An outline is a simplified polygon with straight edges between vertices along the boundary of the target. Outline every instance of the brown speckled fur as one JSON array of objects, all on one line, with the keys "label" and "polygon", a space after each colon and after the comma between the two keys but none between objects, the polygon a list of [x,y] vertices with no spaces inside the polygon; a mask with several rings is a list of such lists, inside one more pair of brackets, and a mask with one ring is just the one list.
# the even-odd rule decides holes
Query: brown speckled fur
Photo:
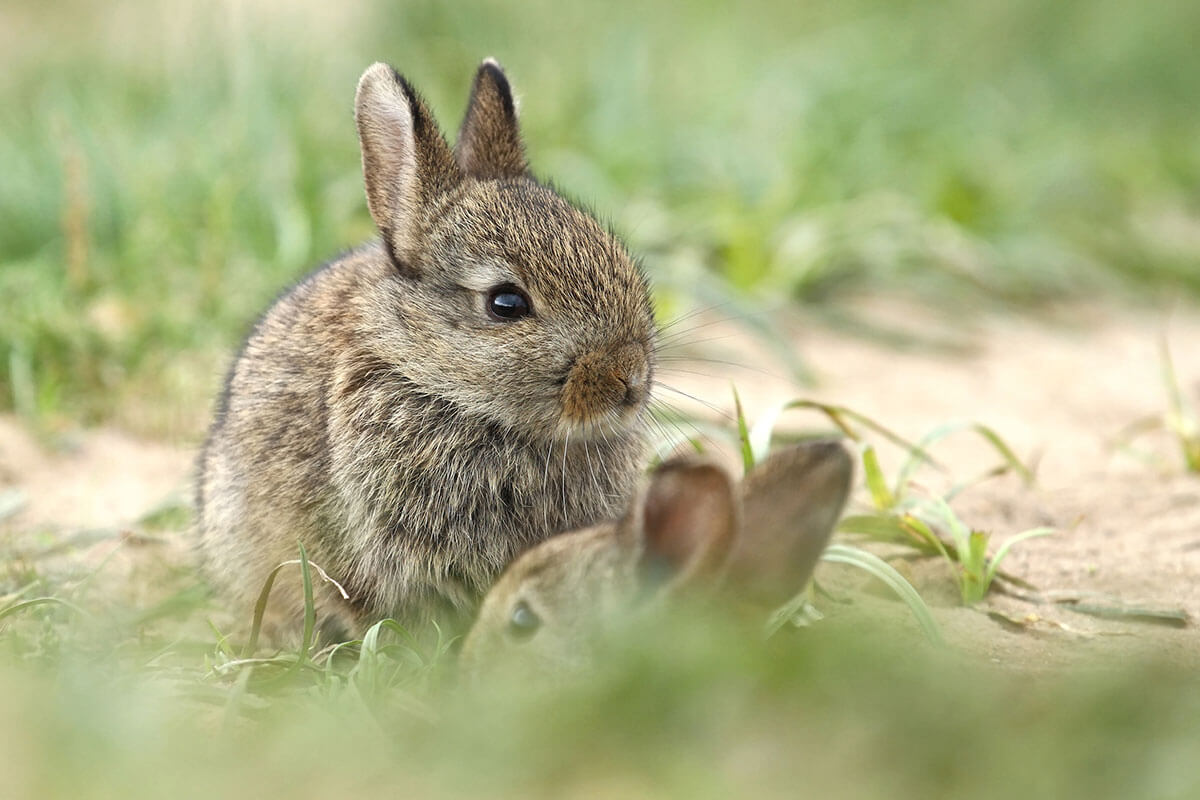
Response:
[{"label": "brown speckled fur", "polygon": [[[489,60],[479,68],[456,150],[451,151],[419,96],[389,67],[376,63],[361,79],[355,105],[369,206],[382,238],[326,264],[285,294],[265,313],[236,359],[200,462],[197,497],[200,550],[211,575],[249,610],[271,568],[297,556],[297,543],[352,595],[345,603],[322,581],[318,601],[325,624],[353,631],[373,619],[392,615],[407,624],[463,620],[499,572],[520,552],[556,532],[583,526],[621,514],[633,492],[644,454],[642,415],[652,380],[654,321],[645,278],[619,242],[592,219],[527,173],[510,89],[499,66]],[[282,633],[295,628],[301,613],[300,586],[287,569],[272,592],[272,622]],[[488,316],[487,291],[503,283],[525,291],[533,314],[513,322]]]}]

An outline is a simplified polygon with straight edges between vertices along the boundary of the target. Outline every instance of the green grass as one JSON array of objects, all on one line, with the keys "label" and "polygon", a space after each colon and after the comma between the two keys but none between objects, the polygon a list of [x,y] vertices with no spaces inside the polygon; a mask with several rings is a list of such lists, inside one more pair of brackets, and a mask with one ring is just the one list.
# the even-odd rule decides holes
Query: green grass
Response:
[{"label": "green grass", "polygon": [[[311,654],[306,648],[236,664],[220,654],[225,644],[179,624],[179,617],[203,617],[208,605],[201,596],[175,608],[175,616],[154,618],[116,603],[81,614],[61,604],[28,605],[0,619],[0,747],[6,752],[0,792],[5,798],[344,796],[362,794],[445,797],[730,796],[796,797],[797,784],[813,794],[852,798],[1059,796],[1189,798],[1200,788],[1200,771],[1191,755],[1200,743],[1194,673],[1144,660],[1038,677],[949,659],[885,628],[831,623],[781,631],[766,642],[712,607],[702,616],[687,608],[630,637],[590,679],[554,685],[505,676],[477,686],[457,685],[445,650],[423,647],[389,622],[374,626],[362,640]],[[88,601],[67,586],[56,589],[74,601]]]},{"label": "green grass", "polygon": [[1184,392],[1181,388],[1165,334],[1160,341],[1160,358],[1162,365],[1164,386],[1168,396],[1168,410],[1164,419],[1164,426],[1176,440],[1186,469],[1193,473],[1200,473],[1200,417],[1193,405],[1186,400]]},{"label": "green grass", "polygon": [[[1026,585],[1019,578],[1001,572],[1000,565],[1015,545],[1030,539],[1050,535],[1056,531],[1049,528],[1036,528],[1013,534],[993,547],[993,533],[971,527],[951,508],[950,501],[961,492],[983,481],[1013,472],[1028,486],[1034,483],[1033,473],[994,430],[977,422],[959,422],[940,425],[914,445],[906,445],[891,434],[890,439],[906,448],[906,456],[893,485],[889,484],[880,466],[875,446],[851,431],[859,446],[861,465],[872,506],[866,513],[848,515],[839,524],[839,531],[864,537],[871,541],[908,547],[923,555],[940,556],[951,565],[963,605],[976,605],[985,598],[997,576],[1020,585]],[[976,433],[1001,457],[1000,463],[967,480],[955,480],[945,494],[934,494],[922,488],[915,478],[921,466],[938,466],[929,453],[931,446],[943,438],[962,431]]]},{"label": "green grass", "polygon": [[145,430],[197,434],[229,352],[266,301],[311,266],[372,234],[362,197],[350,103],[356,77],[372,59],[390,59],[425,89],[447,128],[456,126],[473,66],[487,53],[503,60],[523,100],[523,122],[535,168],[612,220],[644,257],[668,309],[732,291],[756,304],[810,301],[814,313],[843,314],[837,299],[860,292],[907,293],[949,310],[1006,302],[1026,305],[1106,291],[1156,292],[1200,289],[1196,242],[1200,73],[1191,68],[1200,9],[1183,0],[1135,8],[1117,0],[1054,3],[752,2],[734,12],[705,2],[667,7],[619,2],[600,10],[549,3],[364,3],[344,12],[305,2],[285,10],[273,4],[35,3],[16,0],[3,11],[0,152],[0,403],[48,426],[109,420]]}]

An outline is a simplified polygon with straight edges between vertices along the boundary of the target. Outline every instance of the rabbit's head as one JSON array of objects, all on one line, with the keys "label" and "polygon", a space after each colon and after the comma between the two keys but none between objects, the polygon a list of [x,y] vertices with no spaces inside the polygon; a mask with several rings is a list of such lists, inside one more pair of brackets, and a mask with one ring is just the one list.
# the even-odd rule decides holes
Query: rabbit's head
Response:
[{"label": "rabbit's head", "polygon": [[380,327],[368,332],[374,356],[391,365],[401,365],[404,377],[425,392],[512,429],[594,439],[619,435],[633,428],[646,404],[653,376],[654,319],[646,279],[619,241],[588,215],[531,177],[524,154],[512,92],[500,66],[490,59],[479,67],[456,145],[450,149],[421,96],[389,66],[375,63],[361,78],[355,102],[368,204],[393,269],[387,282],[367,294]]},{"label": "rabbit's head", "polygon": [[697,459],[670,460],[653,471],[648,484],[621,520],[550,538],[516,559],[489,592],[460,655],[463,672],[477,676],[499,662],[542,675],[559,674],[597,663],[596,647],[606,630],[648,606],[658,606],[684,591],[713,589],[723,582],[732,593],[767,607],[781,604],[805,586],[846,501],[852,475],[852,461],[843,447],[833,442],[813,442],[782,449],[765,460],[737,488],[721,468]]}]

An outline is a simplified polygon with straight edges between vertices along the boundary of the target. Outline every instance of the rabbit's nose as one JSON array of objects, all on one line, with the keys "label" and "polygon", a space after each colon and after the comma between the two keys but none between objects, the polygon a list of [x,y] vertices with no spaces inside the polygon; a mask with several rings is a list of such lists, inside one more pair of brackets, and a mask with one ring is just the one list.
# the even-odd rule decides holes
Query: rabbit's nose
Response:
[{"label": "rabbit's nose", "polygon": [[650,368],[645,348],[639,344],[631,342],[615,348],[612,352],[612,371],[611,376],[618,384],[622,390],[617,399],[619,405],[626,408],[636,407],[644,401],[649,390]]},{"label": "rabbit's nose", "polygon": [[649,366],[644,362],[628,370],[620,379],[625,389],[621,404],[626,407],[633,407],[642,403],[648,393],[649,385]]}]

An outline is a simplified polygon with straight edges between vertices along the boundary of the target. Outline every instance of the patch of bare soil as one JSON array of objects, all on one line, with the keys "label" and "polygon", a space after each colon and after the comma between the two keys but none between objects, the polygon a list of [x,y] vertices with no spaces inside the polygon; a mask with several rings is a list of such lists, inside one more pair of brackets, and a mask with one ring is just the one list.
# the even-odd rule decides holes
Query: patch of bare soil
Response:
[{"label": "patch of bare soil", "polygon": [[[1128,311],[1075,310],[1069,323],[1050,325],[994,315],[941,331],[942,322],[893,305],[869,309],[872,320],[892,318],[970,346],[965,348],[896,347],[859,336],[818,328],[796,331],[796,347],[819,377],[818,389],[801,389],[775,374],[784,372],[736,325],[705,319],[692,336],[714,360],[663,370],[663,379],[674,387],[730,411],[729,381],[735,380],[750,418],[782,400],[802,396],[851,407],[912,440],[954,419],[975,419],[997,430],[1020,456],[1037,460],[1037,483],[1031,488],[1010,477],[984,482],[960,495],[953,505],[964,522],[1003,537],[1036,526],[1054,526],[1060,534],[1019,544],[1003,566],[1037,587],[1020,595],[994,594],[978,609],[960,607],[948,565],[936,559],[895,559],[932,605],[949,641],[969,656],[1035,670],[1092,659],[1102,662],[1146,650],[1183,662],[1200,658],[1200,476],[1185,474],[1172,440],[1159,432],[1141,436],[1129,447],[1113,443],[1131,423],[1165,412],[1166,402],[1157,343],[1164,330],[1172,343],[1178,372],[1191,399],[1200,399],[1200,311],[1179,311],[1170,318]],[[25,507],[0,522],[0,543],[35,534],[50,538],[100,530],[82,550],[92,564],[121,549],[128,581],[144,551],[182,561],[188,557],[182,533],[168,534],[168,547],[119,548],[120,530],[169,498],[185,492],[193,453],[186,448],[141,440],[110,430],[84,432],[65,448],[47,449],[13,419],[0,418],[0,498],[19,492]],[[978,438],[962,432],[933,446],[952,479],[931,470],[921,474],[932,490],[983,472],[997,462],[994,452]],[[822,583],[853,598],[849,617],[864,615],[916,630],[901,604],[863,588],[860,573],[826,564],[817,574]],[[1181,627],[1156,624],[1129,614],[1136,608],[1183,611],[1189,620]],[[829,427],[813,412],[789,412],[782,425],[802,429]],[[881,450],[885,471],[893,475],[902,453]]]},{"label": "patch of bare soil", "polygon": [[[1194,404],[1200,397],[1200,312],[1182,311],[1167,316],[1106,309],[1075,310],[1068,322],[1051,325],[1004,317],[986,317],[962,329],[937,331],[937,319],[921,319],[922,330],[968,341],[968,350],[897,349],[822,330],[798,333],[799,348],[821,381],[817,390],[799,390],[757,371],[739,371],[735,377],[749,417],[782,400],[802,396],[856,409],[912,441],[948,421],[972,419],[994,428],[1022,458],[1036,461],[1036,486],[1008,477],[981,483],[952,502],[957,514],[969,525],[995,534],[995,542],[1032,527],[1052,526],[1061,532],[1017,545],[1002,566],[1037,587],[1034,591],[993,595],[976,610],[960,607],[949,565],[938,559],[900,562],[938,617],[950,642],[997,663],[1039,668],[1146,652],[1191,664],[1200,658],[1200,475],[1185,473],[1176,443],[1160,430],[1129,439],[1121,434],[1136,421],[1163,415],[1168,405],[1159,352],[1159,337],[1168,335],[1180,381]],[[999,460],[979,437],[961,432],[935,444],[931,452],[957,481],[979,475]],[[855,604],[895,616],[897,625],[912,625],[896,602],[861,598]],[[664,379],[692,394],[711,397],[714,390],[692,376],[672,375]],[[799,429],[821,428],[823,420],[810,411],[783,418]],[[837,585],[853,579],[845,568],[825,565],[816,576]],[[893,307],[870,310],[873,319],[892,314],[910,327],[918,312]],[[920,476],[932,489],[947,488],[947,478],[929,470]],[[882,450],[885,472],[892,476],[901,454]],[[1183,611],[1188,620],[1177,628],[1157,614]],[[732,348],[721,360],[754,361]],[[866,493],[860,489],[855,501],[865,506]]]},{"label": "patch of bare soil", "polygon": [[177,493],[183,493],[194,454],[181,447],[139,439],[114,430],[93,430],[69,438],[52,447],[40,441],[14,418],[0,416],[0,489],[18,490],[23,499],[23,509],[12,522],[26,528],[46,527],[56,529],[113,527],[128,524]]},{"label": "patch of bare soil", "polygon": [[38,439],[14,417],[0,417],[0,595],[20,588],[35,574],[70,587],[87,585],[88,595],[81,601],[91,603],[101,598],[143,609],[180,590],[179,569],[191,563],[190,543],[181,530],[157,530],[145,517],[170,509],[177,511],[186,504],[193,454],[185,447],[140,439],[116,430],[93,430],[58,439],[52,444]]}]

